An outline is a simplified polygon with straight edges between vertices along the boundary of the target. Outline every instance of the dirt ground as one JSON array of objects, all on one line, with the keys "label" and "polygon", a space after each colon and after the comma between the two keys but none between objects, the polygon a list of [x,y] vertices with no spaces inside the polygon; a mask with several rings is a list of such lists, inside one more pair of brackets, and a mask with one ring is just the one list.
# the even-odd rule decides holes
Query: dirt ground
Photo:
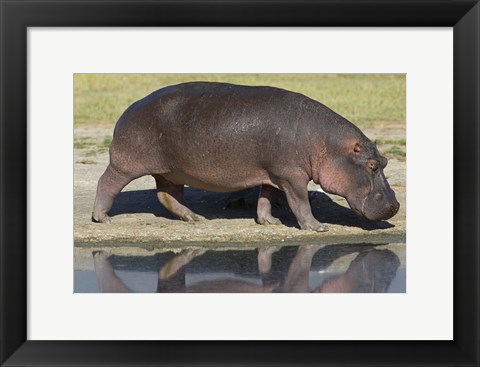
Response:
[{"label": "dirt ground", "polygon": [[[294,242],[313,240],[327,244],[340,243],[382,243],[405,242],[406,220],[406,161],[390,158],[385,174],[401,205],[399,213],[388,221],[372,222],[359,218],[351,211],[343,198],[333,195],[326,195],[313,183],[309,183],[310,199],[314,216],[322,222],[328,224],[330,231],[321,233],[301,230],[283,197],[278,206],[273,208],[273,215],[282,220],[282,225],[268,226],[259,225],[255,222],[258,188],[234,193],[220,194],[185,188],[185,200],[191,209],[207,218],[206,221],[187,223],[173,218],[156,199],[155,184],[153,177],[144,177],[129,184],[117,198],[111,211],[112,223],[108,224],[92,223],[91,218],[97,182],[108,164],[108,152],[105,147],[95,150],[90,147],[79,145],[74,151],[74,239],[77,246],[112,243],[131,243],[156,245],[194,243],[210,243],[214,245],[231,243]],[[374,128],[363,131],[371,139],[405,139],[405,125],[377,124]],[[82,127],[75,129],[75,139],[85,139],[105,145],[112,133],[111,129]]]}]

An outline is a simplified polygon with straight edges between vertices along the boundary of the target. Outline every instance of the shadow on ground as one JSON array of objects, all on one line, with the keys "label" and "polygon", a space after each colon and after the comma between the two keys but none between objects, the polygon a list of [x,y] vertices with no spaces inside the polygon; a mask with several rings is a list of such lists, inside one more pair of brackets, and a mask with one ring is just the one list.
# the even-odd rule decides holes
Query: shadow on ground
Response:
[{"label": "shadow on ground", "polygon": [[[208,219],[225,219],[256,218],[256,209],[259,187],[232,193],[214,193],[185,187],[185,201],[190,209]],[[394,227],[391,223],[384,221],[372,222],[357,216],[353,211],[334,202],[326,194],[316,191],[309,191],[309,197],[314,216],[322,223],[333,224],[360,228],[367,230],[384,229]],[[122,191],[116,199],[110,212],[111,216],[122,214],[149,213],[158,217],[175,218],[157,201],[156,190]],[[279,218],[284,225],[291,227],[298,227],[298,224],[286,201],[284,193],[273,207],[272,213],[275,217]]]}]

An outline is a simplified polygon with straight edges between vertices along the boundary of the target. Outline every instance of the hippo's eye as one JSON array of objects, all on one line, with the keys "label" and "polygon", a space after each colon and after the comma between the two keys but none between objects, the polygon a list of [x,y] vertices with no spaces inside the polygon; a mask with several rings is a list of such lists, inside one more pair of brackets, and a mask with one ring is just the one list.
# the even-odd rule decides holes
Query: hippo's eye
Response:
[{"label": "hippo's eye", "polygon": [[378,164],[375,160],[369,159],[371,160],[368,160],[367,164],[368,168],[372,170],[374,173],[378,168]]}]

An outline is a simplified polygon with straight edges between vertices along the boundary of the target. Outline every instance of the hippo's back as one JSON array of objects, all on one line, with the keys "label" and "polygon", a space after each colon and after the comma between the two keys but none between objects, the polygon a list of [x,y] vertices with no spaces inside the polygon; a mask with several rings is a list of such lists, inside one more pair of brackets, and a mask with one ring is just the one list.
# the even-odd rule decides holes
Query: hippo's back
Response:
[{"label": "hippo's back", "polygon": [[118,147],[117,152],[125,147],[149,165],[156,165],[161,157],[163,163],[180,161],[183,167],[199,163],[195,157],[201,158],[203,162],[223,168],[239,161],[252,161],[252,157],[261,162],[269,160],[278,153],[279,149],[292,146],[296,137],[297,127],[306,103],[313,101],[303,95],[272,87],[259,87],[241,86],[223,83],[199,82],[191,82],[163,88],[136,102],[128,108],[119,120],[115,129],[113,145]]},{"label": "hippo's back", "polygon": [[287,118],[281,120],[286,121],[289,115],[300,112],[301,105],[309,101],[317,103],[303,95],[278,88],[266,86],[244,86],[225,83],[209,82],[191,82],[165,87],[154,92],[133,104],[124,113],[135,118],[120,119],[119,126],[125,122],[129,124],[146,124],[169,125],[169,129],[179,125],[189,129],[193,126],[197,126],[221,128],[226,126],[244,124],[257,124],[262,120],[266,127],[269,120],[276,120],[281,123],[276,116],[283,115]]}]

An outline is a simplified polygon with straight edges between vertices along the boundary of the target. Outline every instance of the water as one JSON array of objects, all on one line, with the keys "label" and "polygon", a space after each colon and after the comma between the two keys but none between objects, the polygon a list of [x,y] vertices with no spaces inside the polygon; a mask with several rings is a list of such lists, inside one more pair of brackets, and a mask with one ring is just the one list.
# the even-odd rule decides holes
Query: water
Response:
[{"label": "water", "polygon": [[179,249],[160,250],[152,254],[142,252],[126,251],[121,247],[105,247],[99,251],[92,248],[82,248],[84,259],[80,262],[76,253],[74,276],[74,293],[123,292],[150,293],[175,293],[179,292],[200,293],[269,293],[280,292],[303,293],[406,293],[405,244],[375,245],[371,244],[321,245],[304,244],[296,246],[263,245],[257,248],[243,248],[240,244],[233,248],[215,248],[198,246]]}]

